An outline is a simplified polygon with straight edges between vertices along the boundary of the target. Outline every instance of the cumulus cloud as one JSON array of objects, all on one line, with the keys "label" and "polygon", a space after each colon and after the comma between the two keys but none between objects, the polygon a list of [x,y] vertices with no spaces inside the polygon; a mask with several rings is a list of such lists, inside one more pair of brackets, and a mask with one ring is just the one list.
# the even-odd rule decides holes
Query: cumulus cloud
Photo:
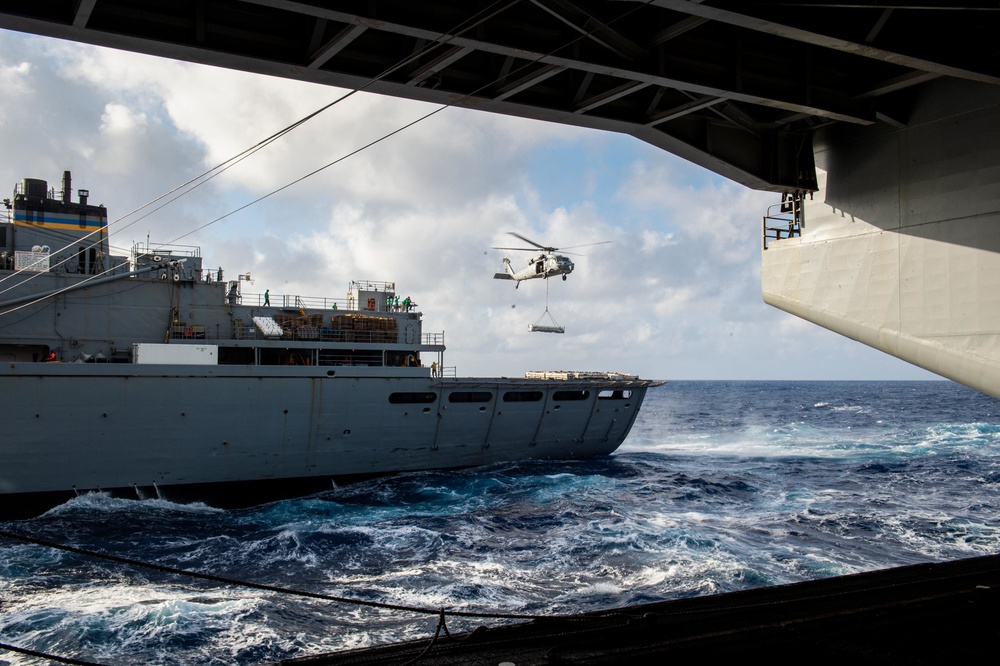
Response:
[{"label": "cumulus cloud", "polygon": [[[200,243],[208,265],[254,276],[249,291],[343,298],[352,279],[391,280],[425,312],[425,331],[446,332],[447,362],[463,374],[521,375],[525,370],[567,368],[617,370],[664,378],[794,378],[798,377],[905,376],[907,366],[765,306],[760,299],[759,216],[775,196],[746,190],[628,137],[452,108],[360,93],[348,98],[169,206],[122,222],[114,244],[126,250],[134,241]],[[93,201],[106,203],[115,219],[343,96],[347,91],[0,31],[0,131],[7,158],[0,166],[0,183],[27,177],[59,178],[64,168],[74,171],[74,186],[90,189]],[[491,279],[505,254],[522,267],[532,253],[492,249],[521,243],[509,231],[560,248],[612,241],[573,250],[576,269],[568,280],[513,282]],[[566,335],[530,333],[527,325],[552,320],[566,327]],[[382,141],[377,140],[424,116],[429,118]]]}]

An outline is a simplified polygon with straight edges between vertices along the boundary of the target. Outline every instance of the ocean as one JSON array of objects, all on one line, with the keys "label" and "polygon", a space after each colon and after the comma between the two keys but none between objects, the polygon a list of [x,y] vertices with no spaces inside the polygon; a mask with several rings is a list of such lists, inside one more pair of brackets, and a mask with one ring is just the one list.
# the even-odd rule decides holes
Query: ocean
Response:
[{"label": "ocean", "polygon": [[[225,584],[0,538],[0,643],[98,664],[253,664],[434,635],[437,609],[488,614],[539,615],[572,613],[768,586],[917,563],[1000,553],[1000,402],[948,381],[933,382],[676,382],[651,390],[628,440],[613,457],[579,462],[530,462],[456,471],[401,474],[337,488],[322,495],[234,511],[157,500],[128,501],[97,494],[79,497],[33,520],[0,523],[0,530],[155,564],[272,586],[427,611],[372,607]],[[447,625],[452,632],[511,620],[451,616]],[[0,664],[42,664],[48,661],[0,649]]]}]

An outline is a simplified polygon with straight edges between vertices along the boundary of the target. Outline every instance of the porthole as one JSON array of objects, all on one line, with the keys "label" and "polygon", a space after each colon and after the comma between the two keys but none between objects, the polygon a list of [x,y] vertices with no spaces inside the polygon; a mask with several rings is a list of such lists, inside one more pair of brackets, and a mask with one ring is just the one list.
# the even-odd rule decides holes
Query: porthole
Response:
[{"label": "porthole", "polygon": [[504,394],[503,399],[504,402],[531,402],[540,401],[544,394],[540,391],[509,391]]},{"label": "porthole", "polygon": [[389,402],[392,404],[423,404],[436,402],[437,394],[432,392],[395,392],[389,395]]},{"label": "porthole", "polygon": [[628,389],[606,389],[599,392],[598,398],[603,400],[612,399],[629,399],[632,395],[632,391]]},{"label": "porthole", "polygon": [[450,403],[485,403],[492,401],[493,393],[486,391],[454,391],[447,396]]},{"label": "porthole", "polygon": [[589,396],[590,392],[586,390],[561,390],[555,392],[553,395],[553,399],[557,401],[577,401],[586,400]]}]

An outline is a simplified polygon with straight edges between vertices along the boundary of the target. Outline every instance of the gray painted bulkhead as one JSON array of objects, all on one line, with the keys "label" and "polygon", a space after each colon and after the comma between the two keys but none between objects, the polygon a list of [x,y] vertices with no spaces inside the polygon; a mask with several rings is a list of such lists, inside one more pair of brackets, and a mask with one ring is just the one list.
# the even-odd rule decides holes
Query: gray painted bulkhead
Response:
[{"label": "gray painted bulkhead", "polygon": [[[133,343],[217,343],[223,340],[228,347],[242,347],[310,350],[317,347],[314,342],[276,339],[233,340],[234,323],[252,331],[252,318],[258,315],[268,316],[284,312],[281,308],[226,304],[229,286],[223,282],[172,280],[173,269],[162,268],[164,278],[143,276],[119,277],[102,282],[81,275],[52,272],[12,276],[13,284],[8,283],[9,291],[19,296],[0,303],[0,307],[22,302],[20,310],[5,315],[17,325],[8,325],[0,337],[0,361],[15,359],[5,357],[5,348],[11,345],[44,345],[56,352],[59,361],[72,362],[100,354],[109,359],[130,360]],[[399,354],[443,351],[442,345],[422,344],[419,313],[383,313],[379,316],[394,319],[398,322],[398,341],[389,347]],[[385,342],[352,342],[347,344],[330,343],[329,348],[343,347],[380,352],[388,347]],[[170,333],[191,327],[203,332],[199,338],[185,341]],[[155,269],[153,275],[158,276],[162,269]],[[56,294],[46,299],[42,294]]]},{"label": "gray painted bulkhead", "polygon": [[944,79],[914,89],[913,112],[902,127],[881,124],[869,127],[838,125],[817,133],[813,143],[820,190],[806,197],[802,236],[769,242],[762,253],[762,291],[765,302],[925,369],[1000,398],[1000,91],[994,86]]}]

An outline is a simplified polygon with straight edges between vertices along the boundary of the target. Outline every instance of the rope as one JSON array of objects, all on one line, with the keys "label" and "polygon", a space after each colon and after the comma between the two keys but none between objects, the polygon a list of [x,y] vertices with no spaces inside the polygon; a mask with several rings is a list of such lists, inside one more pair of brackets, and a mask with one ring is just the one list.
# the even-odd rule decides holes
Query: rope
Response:
[{"label": "rope", "polygon": [[535,321],[534,326],[538,326],[541,321],[547,316],[554,327],[561,327],[551,314],[549,310],[549,278],[544,279],[546,286],[546,305],[545,310],[541,316]]},{"label": "rope", "polygon": [[0,642],[0,650],[5,650],[30,656],[37,657],[60,663],[82,666],[102,666],[100,663],[85,661],[51,654],[20,647]]},{"label": "rope", "polygon": [[[45,547],[120,564],[229,585],[270,592],[319,600],[363,606],[381,609],[429,615],[437,615],[444,610],[365,600],[281,587],[177,568],[111,554],[65,545],[0,529],[0,537],[19,542]],[[459,617],[522,620],[534,620],[552,616],[463,611],[448,611],[452,616]]]},{"label": "rope", "polygon": [[[436,643],[442,632],[451,641],[465,640],[452,637],[447,627],[446,616],[483,619],[522,620],[526,621],[555,620],[581,621],[578,617],[554,615],[547,616],[490,612],[448,611],[443,607],[436,609],[365,600],[281,587],[210,574],[192,571],[53,542],[0,529],[0,538],[43,547],[124,565],[228,585],[318,600],[396,611],[438,616],[438,622],[434,634],[429,643],[420,654],[408,661],[406,665],[413,664],[424,657]],[[101,664],[52,655],[23,648],[0,642],[0,649],[48,659],[61,663],[85,666],[102,666]]]},{"label": "rope", "polygon": [[436,643],[443,629],[448,638],[451,638],[447,628],[444,608],[442,607],[440,611],[439,619],[433,636],[429,642],[421,652],[411,659],[403,663],[401,666],[410,666],[416,663],[426,655]]}]

